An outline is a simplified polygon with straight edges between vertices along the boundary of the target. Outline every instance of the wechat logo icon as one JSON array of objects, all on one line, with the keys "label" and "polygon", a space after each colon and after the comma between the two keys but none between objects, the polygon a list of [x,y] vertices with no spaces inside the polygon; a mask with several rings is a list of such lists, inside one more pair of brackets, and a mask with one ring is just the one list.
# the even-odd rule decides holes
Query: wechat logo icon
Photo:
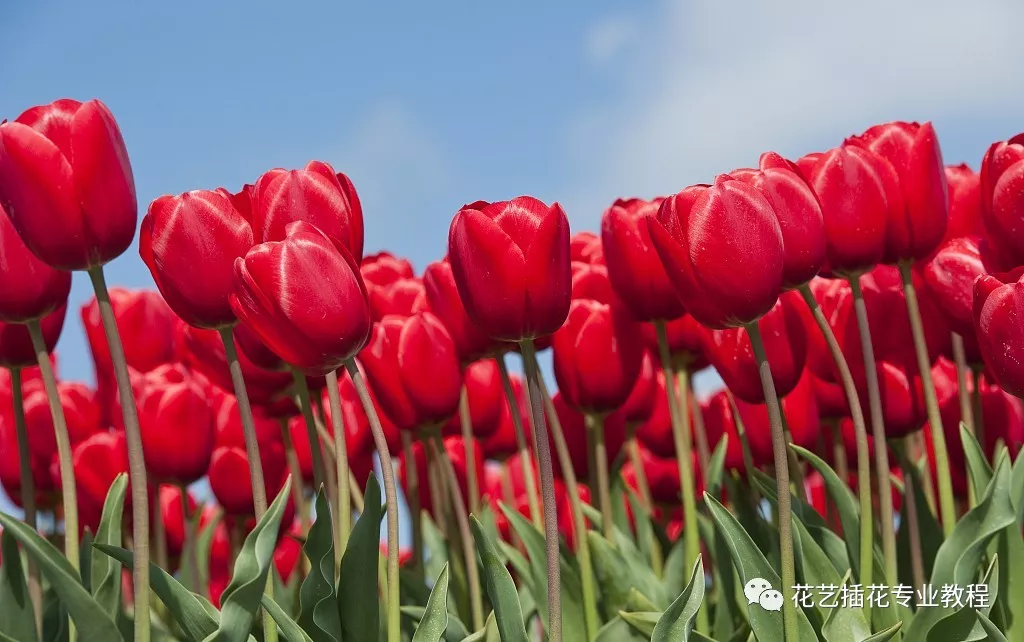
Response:
[{"label": "wechat logo icon", "polygon": [[781,592],[773,589],[768,581],[762,578],[754,578],[747,582],[744,588],[744,594],[749,604],[757,604],[767,611],[779,612],[782,608],[784,598]]}]

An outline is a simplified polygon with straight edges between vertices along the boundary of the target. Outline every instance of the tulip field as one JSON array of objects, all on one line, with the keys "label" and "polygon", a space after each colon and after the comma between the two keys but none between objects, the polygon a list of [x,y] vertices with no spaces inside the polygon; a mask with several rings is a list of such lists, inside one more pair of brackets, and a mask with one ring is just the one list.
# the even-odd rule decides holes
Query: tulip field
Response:
[{"label": "tulip field", "polygon": [[[993,144],[975,166],[946,166],[931,123],[889,122],[792,161],[772,152],[666,197],[621,199],[607,206],[597,231],[571,230],[565,210],[532,197],[469,202],[452,216],[447,245],[422,272],[391,253],[364,254],[364,212],[354,182],[325,162],[267,171],[249,184],[160,196],[140,212],[128,149],[111,111],[101,102],[61,99],[0,123],[0,483],[19,511],[0,515],[0,642],[401,642],[632,642],[911,642],[1024,641],[1024,201],[1024,135]],[[56,342],[68,322],[83,323],[95,366],[95,385],[60,379]],[[108,288],[104,265],[127,251],[135,238],[156,290]],[[96,296],[67,320],[72,272],[86,272]],[[725,384],[721,390],[694,392],[693,377],[711,367]],[[553,368],[541,368],[537,355],[549,351]]]}]

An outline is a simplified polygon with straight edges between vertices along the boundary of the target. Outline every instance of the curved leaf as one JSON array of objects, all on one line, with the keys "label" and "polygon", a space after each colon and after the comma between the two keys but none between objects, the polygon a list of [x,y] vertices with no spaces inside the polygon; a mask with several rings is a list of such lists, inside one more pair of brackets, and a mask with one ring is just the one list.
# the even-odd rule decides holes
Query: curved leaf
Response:
[{"label": "curved leaf", "polygon": [[719,497],[723,480],[725,455],[727,451],[729,438],[728,434],[723,434],[715,448],[708,462],[708,469],[704,477],[708,493],[714,497]]},{"label": "curved leaf", "polygon": [[503,642],[528,642],[529,638],[526,633],[522,611],[515,585],[507,569],[501,561],[494,545],[483,531],[482,526],[475,516],[471,516],[470,520],[477,551],[484,571],[483,578],[488,597],[494,609],[494,618]]},{"label": "curved leaf", "polygon": [[978,620],[988,636],[989,642],[1007,642],[1007,638],[1005,636],[985,614],[979,611],[977,614]]},{"label": "curved leaf", "polygon": [[975,435],[968,430],[964,422],[960,422],[959,429],[967,470],[975,493],[978,497],[983,494],[991,480],[993,471]]},{"label": "curved leaf", "polygon": [[299,601],[300,609],[297,621],[300,627],[316,642],[341,642],[341,625],[335,592],[335,561],[331,509],[322,485],[315,499],[316,519],[310,527],[303,548],[303,552],[310,563],[310,572],[302,582],[299,592]]},{"label": "curved leaf", "polygon": [[446,565],[437,579],[431,592],[424,613],[419,622],[413,635],[412,642],[439,642],[444,634],[448,624],[447,599],[449,579],[448,566]]},{"label": "curved leaf", "polygon": [[25,572],[23,568],[21,555],[15,537],[5,531],[0,534],[0,551],[3,561],[0,565],[0,633],[19,642],[33,642],[38,639],[33,606],[28,590]]},{"label": "curved leaf", "polygon": [[277,625],[283,638],[288,642],[314,642],[312,638],[275,602],[264,594],[261,598],[261,604]]},{"label": "curved leaf", "polygon": [[352,531],[342,561],[337,593],[337,603],[343,640],[377,640],[380,631],[378,588],[378,565],[380,561],[380,527],[383,511],[380,488],[375,474],[370,474],[364,496],[364,512],[360,514]]},{"label": "curved leaf", "polygon": [[862,642],[888,642],[894,638],[899,632],[903,625],[903,622],[901,621],[881,632],[877,633],[866,639]]},{"label": "curved leaf", "polygon": [[[91,560],[91,588],[93,596],[105,611],[113,617],[121,608],[121,596],[122,578],[120,564],[115,564],[109,556],[94,547],[90,550]],[[117,547],[122,545],[122,525],[124,504],[128,480],[127,474],[121,473],[115,479],[111,485],[104,502],[101,520],[93,543]]]},{"label": "curved leaf", "polygon": [[659,619],[651,635],[651,642],[688,642],[693,628],[695,618],[703,602],[705,590],[705,579],[702,555],[698,555],[690,580],[682,592]]},{"label": "curved leaf", "polygon": [[661,612],[653,611],[647,611],[627,612],[623,611],[618,613],[618,616],[639,633],[647,638],[651,637],[662,614]]},{"label": "curved leaf", "polygon": [[67,560],[53,545],[24,523],[7,514],[0,513],[0,525],[19,542],[25,551],[35,562],[69,613],[82,640],[120,640],[120,633],[115,622],[102,607],[82,585],[80,577]]}]

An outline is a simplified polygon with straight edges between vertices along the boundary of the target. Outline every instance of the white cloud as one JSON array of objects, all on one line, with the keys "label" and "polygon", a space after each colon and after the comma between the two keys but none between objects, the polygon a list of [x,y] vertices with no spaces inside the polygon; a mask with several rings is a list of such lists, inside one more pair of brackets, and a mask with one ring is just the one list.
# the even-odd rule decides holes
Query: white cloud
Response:
[{"label": "white cloud", "polygon": [[[709,181],[715,173],[755,163],[760,152],[772,149],[791,156],[834,144],[876,122],[897,119],[935,120],[941,136],[943,119],[1024,113],[1024,88],[1014,80],[1024,77],[1024,40],[1018,36],[1024,18],[1024,3],[1008,0],[969,4],[955,0],[896,2],[873,0],[854,3],[743,3],[689,2],[668,2],[649,22],[639,24],[632,40],[639,45],[627,64],[616,64],[617,84],[608,103],[593,105],[577,117],[567,137],[573,179],[563,192],[576,224],[594,227],[603,208],[617,196],[671,193],[690,183]],[[584,53],[593,58],[594,43],[609,26],[598,23],[584,43]]]},{"label": "white cloud", "polygon": [[636,22],[632,18],[621,16],[615,16],[603,20],[594,25],[587,33],[585,38],[584,47],[587,58],[593,63],[604,63],[614,58],[628,46],[638,31]]}]

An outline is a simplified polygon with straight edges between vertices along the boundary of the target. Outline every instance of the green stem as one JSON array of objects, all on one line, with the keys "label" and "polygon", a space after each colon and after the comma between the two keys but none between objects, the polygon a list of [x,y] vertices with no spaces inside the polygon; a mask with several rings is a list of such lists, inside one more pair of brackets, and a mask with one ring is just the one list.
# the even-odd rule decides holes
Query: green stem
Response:
[{"label": "green stem", "polygon": [[413,445],[413,436],[411,432],[403,430],[401,434],[404,452],[408,491],[406,497],[410,513],[412,532],[413,562],[413,569],[421,583],[425,581],[424,574],[424,566],[421,505],[420,498],[421,494],[418,468]]},{"label": "green stem", "polygon": [[[689,373],[685,368],[681,368],[678,373],[674,373],[667,338],[665,321],[658,320],[654,322],[656,330],[661,364],[664,371],[672,429],[681,483],[681,496],[683,508],[684,568],[693,568],[700,553],[700,542],[697,518],[696,487],[693,466],[692,435],[690,425],[690,415],[688,407],[689,395],[684,392],[689,389]],[[697,631],[701,633],[710,632],[708,609],[702,606],[697,614]],[[684,394],[679,394],[680,388]]]},{"label": "green stem", "polygon": [[972,408],[971,414],[973,419],[974,433],[979,442],[984,448],[985,440],[985,436],[983,410],[980,387],[983,370],[983,366],[974,366],[971,368],[973,384],[971,404]]},{"label": "green stem", "polygon": [[594,640],[602,626],[598,612],[594,572],[590,553],[587,524],[582,508],[577,479],[561,424],[545,383],[542,378],[539,382],[546,412],[550,423],[551,434],[569,499],[577,545],[577,557],[581,573],[581,591],[583,602],[586,640]]},{"label": "green stem", "polygon": [[703,415],[694,390],[692,376],[689,381],[688,399],[694,409],[693,414],[693,431],[699,465],[701,471],[707,471],[709,465],[711,454],[710,447],[707,436]]},{"label": "green stem", "polygon": [[199,578],[198,553],[196,549],[196,539],[193,527],[193,519],[189,503],[188,486],[182,483],[179,488],[184,527],[184,543],[182,549],[186,557],[181,563],[182,568],[187,569],[188,576],[185,585],[190,591],[199,592]]},{"label": "green stem", "polygon": [[[151,635],[149,574],[150,576],[148,486],[138,416],[123,346],[110,301],[102,266],[95,266],[88,270],[97,300],[105,335],[113,366],[122,412],[128,452],[129,474],[132,497],[133,554],[134,608],[134,642],[149,642]],[[40,364],[45,372],[50,370],[49,359],[41,359]],[[71,560],[71,564],[77,564],[77,555]]]},{"label": "green stem", "polygon": [[532,339],[523,339],[519,343],[524,361],[532,412],[534,435],[537,453],[541,485],[547,568],[547,598],[549,618],[548,634],[550,642],[562,642],[562,626],[559,537],[553,471],[548,433],[539,381],[541,377]]},{"label": "green stem", "polygon": [[384,484],[386,504],[387,538],[387,642],[399,642],[401,638],[400,603],[399,568],[399,532],[397,494],[392,464],[386,438],[379,418],[362,375],[353,359],[348,359],[345,364],[370,423],[371,430],[380,462]]},{"label": "green stem", "polygon": [[[855,432],[858,484],[858,495],[860,510],[860,583],[866,587],[872,585],[874,533],[870,469],[870,452],[864,415],[850,368],[832,329],[808,285],[800,286],[800,292],[826,342],[846,397]],[[889,586],[895,586],[898,579],[895,574],[897,567],[893,549],[893,558],[884,560]],[[843,449],[841,466],[846,467],[845,446],[837,423],[833,439],[837,448]]]},{"label": "green stem", "polygon": [[585,417],[588,439],[592,452],[592,458],[595,474],[596,487],[602,518],[602,528],[605,538],[614,543],[611,497],[607,455],[604,431],[604,420],[602,416],[590,413],[586,413]]},{"label": "green stem", "polygon": [[784,639],[788,642],[794,642],[799,639],[796,607],[793,598],[793,591],[796,581],[792,531],[792,513],[787,448],[783,431],[780,405],[759,328],[756,321],[747,325],[746,329],[757,361],[770,421],[777,488],[778,528],[780,546],[781,590],[784,596],[783,607],[783,615]]},{"label": "green stem", "polygon": [[479,481],[477,477],[475,438],[473,431],[472,420],[470,410],[467,387],[463,385],[460,396],[459,411],[460,426],[467,465],[467,477],[469,508],[471,514],[477,514],[480,510],[480,500]]},{"label": "green stem", "polygon": [[879,514],[886,582],[891,586],[898,584],[898,566],[890,468],[879,381],[868,316],[859,277],[850,277],[849,282],[851,289],[865,371],[873,438],[876,487],[879,499]]},{"label": "green stem", "polygon": [[[34,483],[33,470],[27,432],[22,385],[22,373],[20,367],[10,368],[14,416],[18,449],[21,487],[20,491],[25,523],[33,529],[37,529],[36,493]],[[37,632],[42,633],[42,614],[43,600],[40,570],[33,560],[28,558],[28,588],[33,607],[33,614]]]},{"label": "green stem", "polygon": [[[958,398],[961,415],[961,420],[968,431],[973,435],[975,434],[971,396],[971,392],[969,388],[970,371],[966,358],[965,348],[962,336],[955,332],[951,332],[951,346],[957,373],[957,384]],[[968,500],[968,505],[973,508],[977,503],[977,498],[972,484],[967,484]]]},{"label": "green stem", "polygon": [[[931,370],[931,366],[924,334],[923,324],[915,289],[912,281],[911,266],[909,262],[900,262],[899,268],[906,300],[907,309],[910,320],[916,356],[924,393],[927,413],[931,431],[936,470],[943,471],[949,470],[949,459],[944,432]],[[945,536],[950,536],[956,523],[956,514],[951,475],[938,475],[938,488],[941,519]]]},{"label": "green stem", "polygon": [[262,464],[252,411],[231,328],[222,328],[218,330],[224,347],[235,396],[237,400],[250,473],[250,483],[252,488],[254,503],[254,513],[257,520],[261,519],[267,508],[267,501]]},{"label": "green stem", "polygon": [[316,421],[313,412],[310,393],[306,379],[302,372],[293,368],[292,371],[294,383],[307,432],[313,468],[314,482],[314,487],[319,490],[325,483],[325,467],[319,434],[317,430]]},{"label": "green stem", "polygon": [[336,552],[336,566],[340,570],[341,557],[347,547],[351,526],[352,513],[351,504],[351,496],[349,486],[349,464],[345,431],[341,405],[339,386],[336,371],[332,371],[326,375],[326,384],[328,393],[334,444],[337,481],[337,492],[338,514],[337,518],[338,538],[338,544]]},{"label": "green stem", "polygon": [[495,357],[497,363],[506,397],[510,410],[513,423],[518,451],[531,518],[534,524],[540,529],[542,528],[542,516],[533,466],[533,461],[526,438],[518,399],[515,394],[503,354]]},{"label": "green stem", "polygon": [[305,507],[306,502],[304,501],[301,469],[291,436],[287,418],[280,421],[282,441],[284,447],[286,464],[290,475],[294,482],[291,486],[292,499],[299,514],[301,535],[305,536],[308,532],[310,519],[309,514]]}]

